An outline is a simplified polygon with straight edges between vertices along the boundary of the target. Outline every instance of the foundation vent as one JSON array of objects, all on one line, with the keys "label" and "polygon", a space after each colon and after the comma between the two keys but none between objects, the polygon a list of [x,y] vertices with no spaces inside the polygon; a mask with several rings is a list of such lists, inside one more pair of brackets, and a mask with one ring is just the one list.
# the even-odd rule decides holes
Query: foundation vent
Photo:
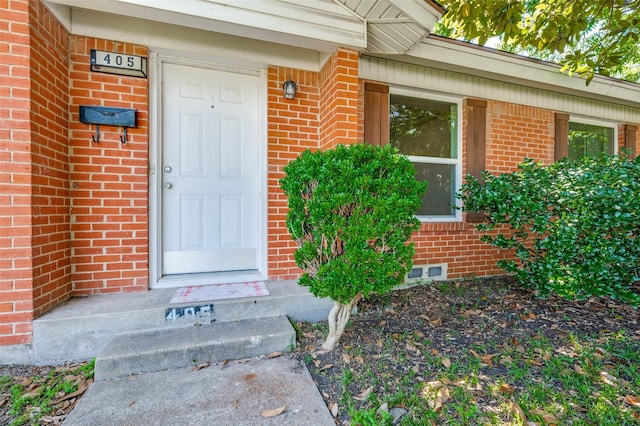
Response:
[{"label": "foundation vent", "polygon": [[419,265],[414,265],[412,269],[407,274],[405,278],[404,286],[409,286],[447,279],[447,266],[446,262],[441,264]]}]

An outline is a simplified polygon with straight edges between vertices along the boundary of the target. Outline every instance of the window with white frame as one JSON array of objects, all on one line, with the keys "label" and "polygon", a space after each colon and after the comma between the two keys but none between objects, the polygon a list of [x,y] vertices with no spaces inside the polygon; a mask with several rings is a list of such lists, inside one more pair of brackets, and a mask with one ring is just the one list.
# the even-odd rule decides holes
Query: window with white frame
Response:
[{"label": "window with white frame", "polygon": [[587,120],[583,121],[573,120],[569,120],[568,131],[568,158],[572,160],[576,160],[585,156],[590,157],[596,156],[601,153],[605,153],[611,155],[615,153],[616,128],[602,123]]},{"label": "window with white frame", "polygon": [[392,90],[390,94],[389,129],[389,143],[398,148],[399,152],[407,156],[416,168],[416,175],[419,180],[428,182],[428,188],[424,196],[422,205],[417,214],[423,220],[459,220],[459,211],[453,207],[456,203],[456,193],[459,188],[461,173],[459,122],[460,102],[432,96],[416,97],[414,93],[408,93]]}]

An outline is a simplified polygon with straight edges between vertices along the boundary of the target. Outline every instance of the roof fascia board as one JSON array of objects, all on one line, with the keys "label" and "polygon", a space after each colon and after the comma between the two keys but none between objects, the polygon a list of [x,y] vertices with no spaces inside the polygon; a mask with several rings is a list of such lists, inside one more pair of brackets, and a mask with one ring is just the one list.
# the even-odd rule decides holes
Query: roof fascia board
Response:
[{"label": "roof fascia board", "polygon": [[315,71],[320,70],[321,53],[315,50],[299,48],[265,41],[251,40],[226,34],[209,32],[202,30],[135,18],[112,15],[80,9],[73,9],[71,33],[77,35],[138,44],[148,46],[151,50],[181,52],[178,56],[187,55],[198,57],[201,61],[222,62],[228,61],[233,64],[244,64],[248,67],[276,65]]},{"label": "roof fascia board", "polygon": [[443,11],[436,8],[430,3],[424,0],[415,0],[411,1],[403,0],[387,0],[388,2],[402,11],[411,18],[414,22],[422,27],[430,33],[438,20],[443,16]]},{"label": "roof fascia board", "polygon": [[331,5],[331,12],[324,13],[319,9],[309,10],[302,5],[297,7],[274,0],[262,0],[254,2],[233,2],[222,0],[155,0],[151,2],[147,0],[105,0],[97,1],[75,0],[48,0],[49,3],[143,19],[262,40],[310,49],[330,52],[341,46],[359,50],[366,47],[366,24],[331,2],[321,4],[327,9],[326,5]]},{"label": "roof fascia board", "polygon": [[416,46],[403,57],[395,57],[396,60],[483,77],[495,80],[509,82],[521,85],[564,93],[611,101],[637,107],[640,103],[640,85],[602,76],[596,76],[587,87],[584,79],[560,73],[560,66],[545,62],[453,40],[429,36]]},{"label": "roof fascia board", "polygon": [[573,116],[594,117],[612,122],[623,122],[636,123],[640,122],[640,108],[637,104],[629,105],[609,99],[605,100],[592,97],[561,93],[551,90],[547,90],[484,77],[403,62],[389,58],[383,58],[367,55],[360,58],[359,76],[366,80],[385,82],[391,85],[408,88],[417,92],[422,91],[452,96],[470,97],[498,101],[569,113]]}]

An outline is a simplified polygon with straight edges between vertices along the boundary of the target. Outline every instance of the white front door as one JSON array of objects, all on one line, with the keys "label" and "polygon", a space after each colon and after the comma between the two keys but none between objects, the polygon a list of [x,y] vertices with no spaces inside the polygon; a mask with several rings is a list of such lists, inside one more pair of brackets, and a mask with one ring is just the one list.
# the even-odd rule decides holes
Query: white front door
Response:
[{"label": "white front door", "polygon": [[260,106],[259,76],[189,66],[165,63],[163,67],[162,168],[162,275],[212,272],[257,270],[259,265],[258,252],[260,213],[259,198]]}]

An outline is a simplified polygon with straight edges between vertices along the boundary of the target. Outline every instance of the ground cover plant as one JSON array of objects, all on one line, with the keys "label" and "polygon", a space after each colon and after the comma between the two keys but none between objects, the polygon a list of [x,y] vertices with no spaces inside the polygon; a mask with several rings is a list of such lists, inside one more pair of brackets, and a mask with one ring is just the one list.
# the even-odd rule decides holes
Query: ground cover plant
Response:
[{"label": "ground cover plant", "polygon": [[13,426],[26,425],[59,425],[74,407],[77,402],[93,381],[94,361],[90,362],[69,364],[59,366],[38,366],[16,365],[0,366],[0,424]]},{"label": "ground cover plant", "polygon": [[307,365],[337,424],[366,425],[629,425],[640,424],[640,324],[637,309],[608,299],[592,297],[582,301],[568,301],[553,295],[543,300],[508,276],[450,282],[437,282],[374,297],[361,303],[357,314],[351,317],[353,327],[348,327],[335,351],[324,351],[319,347],[327,332],[327,323],[297,323],[298,345],[295,352]]},{"label": "ground cover plant", "polygon": [[384,294],[402,282],[406,273],[412,268],[413,244],[408,242],[412,233],[421,225],[415,215],[421,203],[426,183],[416,181],[414,165],[391,146],[381,147],[363,144],[345,146],[341,145],[326,151],[306,151],[284,168],[286,176],[281,180],[281,186],[288,199],[287,227],[292,237],[299,244],[294,256],[297,266],[305,270],[298,284],[309,287],[310,292],[319,297],[328,297],[334,301],[334,306],[329,314],[329,331],[324,344],[324,349],[333,349],[339,340],[357,302],[371,293]]}]

